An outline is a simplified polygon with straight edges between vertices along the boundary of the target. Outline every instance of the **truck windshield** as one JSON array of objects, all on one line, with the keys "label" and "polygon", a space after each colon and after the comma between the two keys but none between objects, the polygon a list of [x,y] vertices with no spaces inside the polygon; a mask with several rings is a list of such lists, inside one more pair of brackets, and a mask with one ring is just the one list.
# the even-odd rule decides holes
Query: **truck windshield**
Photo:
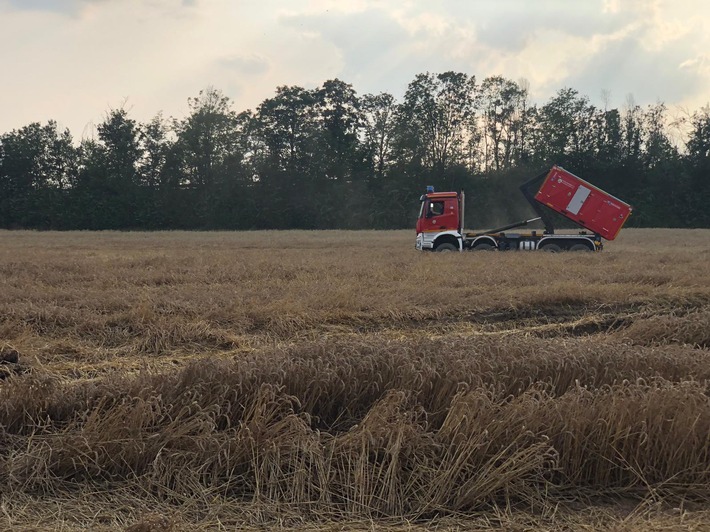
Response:
[{"label": "truck windshield", "polygon": [[424,215],[425,210],[425,206],[427,203],[426,198],[422,197],[422,198],[420,201],[420,208],[418,218],[422,218]]}]

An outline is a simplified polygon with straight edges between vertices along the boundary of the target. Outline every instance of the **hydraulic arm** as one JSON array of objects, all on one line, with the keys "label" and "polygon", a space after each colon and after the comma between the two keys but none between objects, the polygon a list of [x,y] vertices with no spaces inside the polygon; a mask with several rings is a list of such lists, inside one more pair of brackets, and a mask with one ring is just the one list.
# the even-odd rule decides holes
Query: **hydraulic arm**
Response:
[{"label": "hydraulic arm", "polygon": [[546,234],[554,234],[554,224],[549,212],[535,199],[535,195],[539,189],[541,184],[547,176],[550,171],[546,171],[523,183],[520,187],[521,192],[539,217],[544,223]]}]

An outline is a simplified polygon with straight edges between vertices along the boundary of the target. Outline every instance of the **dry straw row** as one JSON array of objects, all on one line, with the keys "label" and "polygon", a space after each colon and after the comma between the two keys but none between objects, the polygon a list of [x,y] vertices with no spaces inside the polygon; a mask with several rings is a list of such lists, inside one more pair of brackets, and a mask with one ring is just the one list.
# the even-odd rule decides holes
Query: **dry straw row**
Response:
[{"label": "dry straw row", "polygon": [[211,494],[237,501],[295,508],[304,515],[419,518],[448,513],[470,512],[492,504],[515,504],[534,508],[578,494],[647,496],[651,494],[698,499],[710,495],[710,404],[708,389],[707,351],[579,342],[480,337],[464,348],[452,339],[400,342],[390,345],[371,342],[321,342],[268,351],[231,361],[201,361],[179,371],[74,383],[40,374],[11,378],[0,387],[1,456],[0,484],[6,492],[60,494],[77,487],[127,482],[164,501],[178,503],[189,497]]}]

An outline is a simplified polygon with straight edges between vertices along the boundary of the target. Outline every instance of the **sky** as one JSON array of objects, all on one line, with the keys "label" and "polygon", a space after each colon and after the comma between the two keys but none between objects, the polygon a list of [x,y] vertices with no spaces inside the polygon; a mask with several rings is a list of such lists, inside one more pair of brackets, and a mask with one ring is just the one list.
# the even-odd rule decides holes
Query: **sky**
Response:
[{"label": "sky", "polygon": [[543,103],[564,86],[576,89],[596,105],[622,108],[630,99],[641,106],[664,102],[674,114],[692,111],[710,103],[710,3],[706,0],[105,0],[0,0],[0,134],[36,122],[57,121],[61,128],[69,128],[75,139],[91,137],[110,109],[126,108],[132,118],[145,123],[159,112],[181,119],[189,113],[187,100],[209,86],[220,90],[232,100],[235,111],[253,109],[283,84],[313,88],[336,77],[352,85],[358,94],[388,92],[400,98],[417,73],[456,70],[482,79],[494,75],[528,82],[533,103]]}]

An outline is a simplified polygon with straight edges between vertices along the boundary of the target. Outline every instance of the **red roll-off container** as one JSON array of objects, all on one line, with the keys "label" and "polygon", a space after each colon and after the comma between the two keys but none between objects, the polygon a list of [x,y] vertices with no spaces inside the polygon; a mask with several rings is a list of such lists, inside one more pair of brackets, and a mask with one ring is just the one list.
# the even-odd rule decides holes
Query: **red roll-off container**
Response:
[{"label": "red roll-off container", "polygon": [[535,198],[539,202],[556,211],[585,228],[598,234],[609,241],[614,239],[633,210],[629,205],[560,167],[554,166],[547,175]]}]

